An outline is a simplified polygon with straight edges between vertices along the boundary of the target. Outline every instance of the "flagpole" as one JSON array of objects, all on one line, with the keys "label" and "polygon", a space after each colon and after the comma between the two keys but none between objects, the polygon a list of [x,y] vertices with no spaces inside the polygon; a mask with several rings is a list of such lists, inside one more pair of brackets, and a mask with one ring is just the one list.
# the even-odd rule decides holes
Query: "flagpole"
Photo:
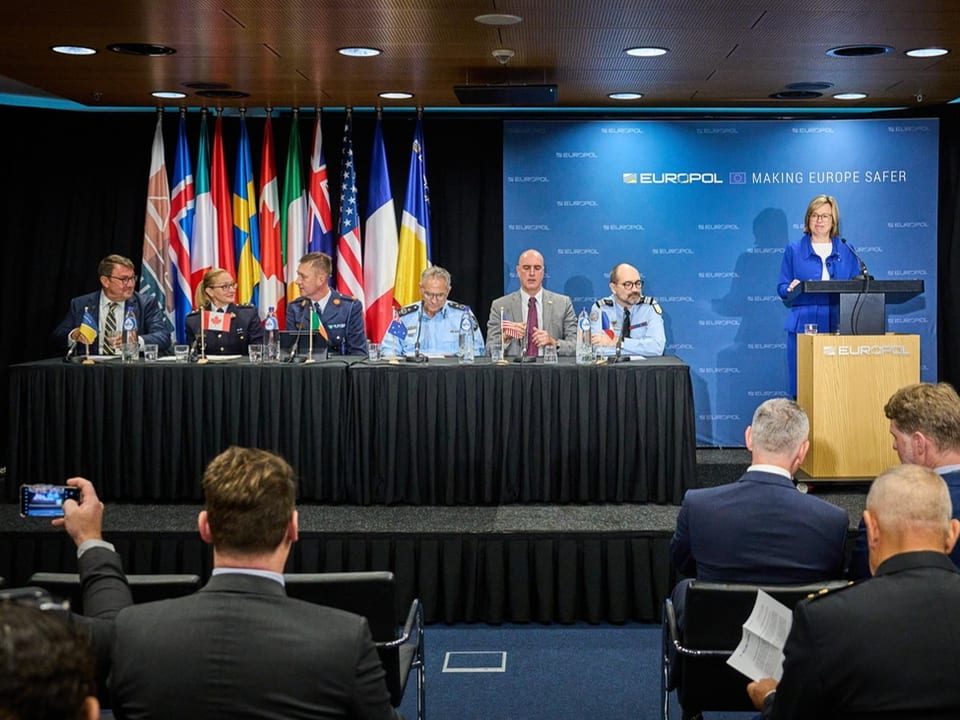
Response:
[{"label": "flagpole", "polygon": [[310,311],[308,323],[308,356],[304,363],[311,363],[315,362],[313,355],[313,317],[315,310],[312,301],[309,305]]},{"label": "flagpole", "polygon": [[[200,321],[201,319],[200,328],[200,339],[201,355],[197,362],[199,364],[204,364],[208,362],[205,353],[205,325],[209,324],[209,311],[201,308]],[[205,318],[205,313],[207,317]]]},{"label": "flagpole", "polygon": [[[90,356],[90,343],[85,343],[86,346],[85,351],[85,358],[81,363],[85,365],[91,365],[95,363]],[[84,308],[84,318],[86,318],[89,309],[87,305]]]}]

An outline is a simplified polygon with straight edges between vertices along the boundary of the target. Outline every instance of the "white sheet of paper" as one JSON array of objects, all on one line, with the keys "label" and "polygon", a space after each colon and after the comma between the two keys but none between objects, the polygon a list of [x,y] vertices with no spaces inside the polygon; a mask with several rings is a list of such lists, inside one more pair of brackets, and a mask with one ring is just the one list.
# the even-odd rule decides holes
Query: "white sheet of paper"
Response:
[{"label": "white sheet of paper", "polygon": [[741,641],[726,663],[754,681],[770,676],[779,682],[782,675],[783,649],[792,624],[792,611],[765,592],[758,590],[756,602],[750,616],[744,624]]}]

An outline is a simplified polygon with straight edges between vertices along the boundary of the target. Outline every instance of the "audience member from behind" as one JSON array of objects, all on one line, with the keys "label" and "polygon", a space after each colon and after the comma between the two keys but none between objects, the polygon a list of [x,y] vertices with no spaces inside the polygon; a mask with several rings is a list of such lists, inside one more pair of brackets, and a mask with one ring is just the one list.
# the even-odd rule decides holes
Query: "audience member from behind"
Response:
[{"label": "audience member from behind", "polygon": [[953,549],[960,531],[960,521],[953,519],[950,495],[942,478],[930,469],[916,465],[899,465],[881,474],[870,487],[863,516],[867,530],[872,579],[800,602],[794,609],[792,627],[785,645],[783,672],[779,685],[770,677],[747,685],[749,696],[764,718],[787,719],[877,717],[954,719],[960,717],[960,662],[957,655],[957,641],[960,636],[960,575],[947,555]]},{"label": "audience member from behind", "polygon": [[745,434],[745,443],[752,456],[752,463],[736,482],[711,488],[689,490],[685,495],[670,546],[671,558],[675,568],[684,575],[707,581],[783,584],[812,582],[842,576],[845,542],[849,521],[845,511],[821,499],[801,493],[795,487],[792,479],[809,449],[809,423],[805,412],[792,400],[777,398],[766,401],[758,407]]},{"label": "audience member from behind", "polygon": [[210,311],[208,326],[203,338],[206,355],[229,355],[234,354],[247,355],[249,345],[262,343],[264,331],[256,307],[251,304],[236,304],[237,284],[228,271],[221,268],[215,268],[205,273],[195,292],[195,310],[185,317],[186,342],[198,350],[201,345],[198,341],[202,325],[202,310]]},{"label": "audience member from behind", "polygon": [[171,337],[160,308],[154,296],[135,292],[137,278],[132,260],[123,256],[113,254],[104,258],[97,267],[101,289],[72,299],[67,314],[50,336],[59,350],[73,349],[76,344],[88,342],[80,328],[86,311],[97,325],[97,336],[90,350],[91,354],[118,355],[120,351],[125,317],[128,311],[132,311],[137,323],[138,340],[141,350],[145,344],[156,344],[162,353],[170,347]]},{"label": "audience member from behind", "polygon": [[400,717],[391,707],[384,674],[366,619],[356,615],[286,597],[282,573],[293,543],[298,539],[298,516],[294,505],[296,486],[293,470],[282,458],[262,450],[233,447],[216,456],[204,473],[203,486],[206,505],[197,518],[201,539],[213,545],[213,574],[206,586],[192,596],[128,607],[117,616],[112,658],[111,689],[114,713],[121,718],[352,718],[382,720]]},{"label": "audience member from behind", "polygon": [[65,616],[9,601],[0,601],[0,718],[7,720],[93,720],[99,717],[100,707],[95,695],[94,662],[84,635],[65,621]]},{"label": "audience member from behind", "polygon": [[[944,478],[950,494],[955,517],[960,517],[960,397],[950,384],[943,382],[935,384],[923,383],[910,385],[900,389],[890,398],[884,408],[885,415],[890,421],[890,433],[893,439],[893,447],[902,463],[912,463],[933,469]],[[861,579],[869,576],[867,538],[865,524],[861,520],[848,574],[851,579]],[[956,547],[950,554],[954,564],[960,567],[960,547]]]}]

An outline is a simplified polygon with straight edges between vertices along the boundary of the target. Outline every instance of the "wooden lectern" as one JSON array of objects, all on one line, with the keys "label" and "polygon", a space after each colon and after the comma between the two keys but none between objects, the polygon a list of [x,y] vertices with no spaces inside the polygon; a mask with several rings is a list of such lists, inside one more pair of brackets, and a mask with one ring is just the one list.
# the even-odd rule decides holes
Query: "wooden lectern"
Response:
[{"label": "wooden lectern", "polygon": [[873,478],[884,470],[899,463],[889,432],[889,423],[882,409],[894,392],[903,386],[920,382],[920,336],[893,334],[866,335],[805,334],[797,336],[798,404],[807,412],[810,422],[810,449],[801,468],[811,479]]}]

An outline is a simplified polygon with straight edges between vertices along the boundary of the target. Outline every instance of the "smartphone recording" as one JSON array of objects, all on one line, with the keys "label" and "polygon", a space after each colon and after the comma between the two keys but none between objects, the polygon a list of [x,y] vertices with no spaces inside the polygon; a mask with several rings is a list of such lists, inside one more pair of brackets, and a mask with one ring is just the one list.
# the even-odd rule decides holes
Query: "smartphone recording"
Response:
[{"label": "smartphone recording", "polygon": [[65,500],[72,499],[79,502],[80,498],[80,492],[79,488],[64,485],[60,486],[38,484],[28,485],[21,485],[20,499],[21,503],[20,513],[22,517],[45,517],[52,518],[64,516],[63,505]]}]

